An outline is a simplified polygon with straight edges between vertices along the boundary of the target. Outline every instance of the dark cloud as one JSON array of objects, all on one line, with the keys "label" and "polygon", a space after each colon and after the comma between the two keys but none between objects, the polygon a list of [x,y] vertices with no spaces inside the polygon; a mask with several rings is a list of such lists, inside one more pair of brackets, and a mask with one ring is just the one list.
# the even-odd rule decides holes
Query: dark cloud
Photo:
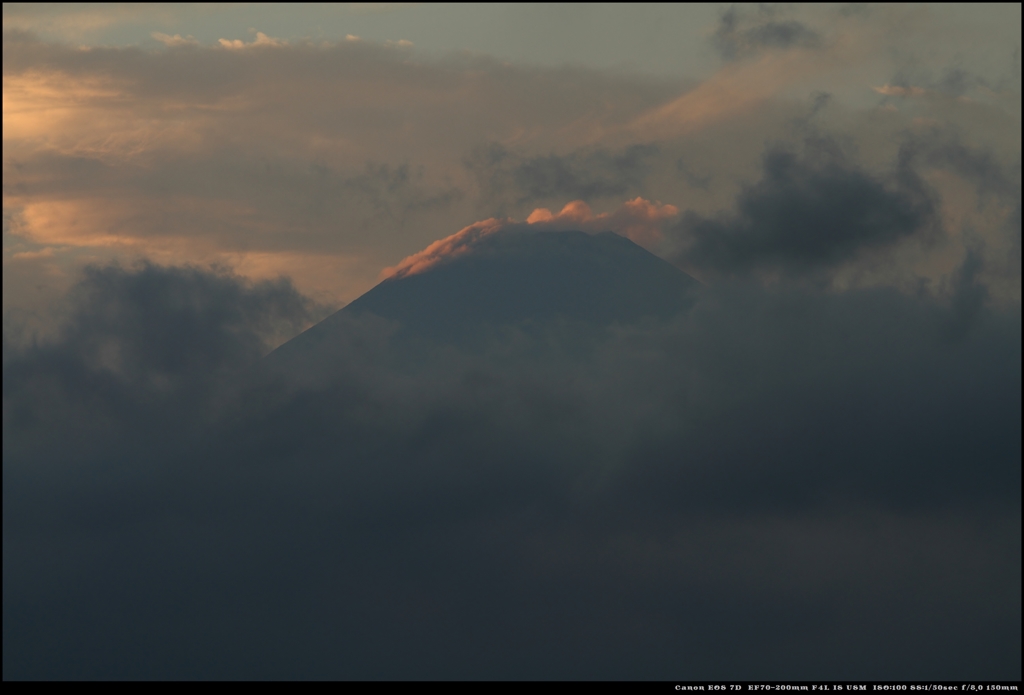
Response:
[{"label": "dark cloud", "polygon": [[953,96],[958,97],[979,86],[988,87],[989,85],[987,81],[981,77],[968,72],[960,68],[950,68],[944,72],[940,79],[936,82],[935,87],[940,90]]},{"label": "dark cloud", "polygon": [[709,218],[690,212],[684,214],[675,232],[685,246],[678,259],[695,267],[728,273],[743,272],[757,268],[778,268],[798,272],[842,264],[869,250],[891,246],[912,237],[933,238],[938,230],[938,213],[933,194],[911,166],[909,155],[902,150],[895,170],[884,179],[871,174],[849,161],[834,142],[826,138],[808,139],[803,153],[772,147],[764,156],[762,178],[756,184],[745,186],[736,199],[736,212]]},{"label": "dark cloud", "polygon": [[15,449],[57,451],[73,460],[119,449],[119,440],[166,441],[193,431],[215,409],[224,384],[278,343],[322,317],[325,309],[298,293],[286,279],[251,284],[230,275],[191,268],[167,268],[146,264],[135,269],[88,267],[84,279],[71,290],[65,309],[67,316],[56,339],[40,340],[17,334],[5,323],[4,367],[5,428]]},{"label": "dark cloud", "polygon": [[692,171],[682,157],[676,161],[676,169],[680,175],[690,187],[703,190],[707,190],[713,177],[709,174],[701,175]]},{"label": "dark cloud", "polygon": [[475,149],[466,162],[466,166],[476,177],[485,196],[492,199],[510,196],[517,204],[530,203],[554,199],[575,199],[590,200],[612,197],[621,198],[639,190],[650,172],[650,160],[659,150],[655,145],[633,144],[617,152],[604,149],[574,152],[569,154],[527,157],[513,153],[496,142]]},{"label": "dark cloud", "polygon": [[1017,204],[1012,211],[1007,221],[1007,229],[1010,234],[1016,252],[1018,264],[1018,269],[1021,256],[1022,216],[1022,206],[1019,198]]},{"label": "dark cloud", "polygon": [[768,49],[799,47],[804,48],[818,48],[822,42],[819,34],[798,20],[784,20],[775,18],[775,11],[763,6],[755,17],[744,16],[733,6],[721,14],[714,36],[714,43],[725,60],[732,60]]},{"label": "dark cloud", "polygon": [[815,115],[827,106],[833,101],[832,95],[826,92],[817,91],[812,94],[812,105],[811,116]]},{"label": "dark cloud", "polygon": [[969,330],[982,309],[989,293],[987,287],[979,281],[979,276],[984,264],[979,250],[968,249],[964,260],[950,279],[951,291],[952,315],[947,328],[949,337],[953,340],[962,339]]},{"label": "dark cloud", "polygon": [[1020,208],[1021,204],[1020,159],[1009,162],[992,149],[967,142],[959,132],[935,128],[929,131],[916,133],[906,139],[903,149],[906,161],[916,168],[938,170],[955,175],[972,187],[976,195],[976,210],[983,215],[997,215],[1003,222],[987,228],[975,222],[963,222],[961,231],[967,251],[962,266],[949,280],[958,292],[977,285],[972,296],[989,291],[986,286],[977,284],[972,278],[983,272],[990,279],[1001,277],[1010,286],[1020,286]]},{"label": "dark cloud", "polygon": [[894,96],[903,99],[913,96],[921,96],[927,91],[951,97],[961,97],[979,88],[991,91],[993,87],[992,83],[979,75],[956,66],[947,68],[936,77],[933,71],[916,66],[898,71],[889,82],[890,86],[900,88],[898,92],[891,92],[881,100],[882,104],[888,103]]},{"label": "dark cloud", "polygon": [[371,163],[367,163],[364,173],[349,178],[343,183],[344,187],[358,192],[370,199],[375,209],[386,212],[396,207],[400,213],[408,213],[416,210],[447,207],[462,197],[462,191],[453,187],[437,192],[429,192],[421,189],[424,174],[423,167],[412,169],[407,163],[393,167],[386,164]]},{"label": "dark cloud", "polygon": [[[273,182],[281,188],[288,186],[294,189],[296,205],[293,212],[296,217],[306,215],[318,221],[335,220],[344,216],[354,217],[354,211],[364,206],[369,210],[361,222],[363,227],[372,221],[386,220],[392,224],[404,224],[413,214],[448,209],[463,198],[463,191],[447,182],[435,185],[430,182],[423,166],[414,166],[407,163],[395,165],[369,161],[360,173],[352,174],[336,169],[324,162],[310,164],[307,176],[297,172],[280,173],[275,177],[267,176],[256,184],[273,189]],[[323,234],[322,241],[326,244],[337,244],[337,231],[331,230],[330,234]]]},{"label": "dark cloud", "polygon": [[[805,288],[720,284],[675,319],[608,328],[585,352],[559,349],[558,333],[506,334],[498,353],[466,353],[443,343],[421,345],[414,365],[387,322],[353,319],[329,346],[335,368],[325,378],[302,383],[254,365],[280,321],[313,316],[311,305],[284,283],[247,286],[226,275],[147,267],[93,270],[75,292],[62,334],[27,348],[4,342],[4,677],[681,678],[1020,678],[1020,313],[978,305],[882,290],[821,294]],[[964,311],[970,310],[970,326],[951,342],[948,328]],[[959,283],[971,288],[978,275],[966,266]]]},{"label": "dark cloud", "polygon": [[966,142],[956,133],[936,129],[931,132],[924,133],[908,138],[904,146],[905,155],[916,163],[933,168],[950,170],[975,186],[980,197],[993,196],[1009,204],[1020,200],[1021,193],[1019,163],[1018,157],[1016,173],[1002,162],[999,157],[988,148],[974,146]]}]

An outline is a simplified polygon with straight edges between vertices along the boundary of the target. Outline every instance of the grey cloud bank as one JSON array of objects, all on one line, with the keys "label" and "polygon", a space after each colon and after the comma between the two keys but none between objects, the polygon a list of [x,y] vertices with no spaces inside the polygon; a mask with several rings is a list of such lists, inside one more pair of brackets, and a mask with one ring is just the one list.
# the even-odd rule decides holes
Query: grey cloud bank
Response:
[{"label": "grey cloud bank", "polygon": [[809,141],[803,157],[785,150],[771,150],[764,155],[762,180],[743,189],[736,200],[736,216],[713,220],[690,212],[681,220],[679,233],[693,240],[680,259],[699,267],[745,272],[764,265],[794,269],[836,265],[854,259],[862,251],[895,244],[917,233],[927,241],[939,232],[935,199],[922,179],[907,163],[902,152],[895,169],[888,177],[891,181],[880,180],[846,162],[834,143]]},{"label": "grey cloud bank", "polygon": [[729,60],[744,57],[763,49],[799,47],[815,49],[821,46],[822,40],[820,35],[798,20],[775,17],[776,11],[767,6],[762,6],[757,16],[752,21],[733,6],[721,14],[714,36],[715,42],[723,58]]},{"label": "grey cloud bank", "polygon": [[[705,289],[673,319],[614,325],[591,334],[582,354],[560,332],[520,332],[499,351],[464,350],[435,336],[411,364],[390,321],[354,317],[333,342],[334,368],[320,380],[296,382],[261,372],[253,351],[283,306],[310,307],[285,286],[247,288],[228,277],[148,267],[136,271],[96,270],[78,287],[67,330],[52,343],[6,349],[4,360],[4,677],[651,678],[1017,678],[1020,670],[1020,312],[981,308],[966,331],[949,333],[957,308],[937,299],[869,289],[830,296],[796,285],[767,290],[742,282]],[[167,359],[166,339],[134,321],[134,306],[196,348],[190,361]],[[113,362],[98,357],[97,344],[126,358]],[[221,378],[246,368],[244,380]]]}]

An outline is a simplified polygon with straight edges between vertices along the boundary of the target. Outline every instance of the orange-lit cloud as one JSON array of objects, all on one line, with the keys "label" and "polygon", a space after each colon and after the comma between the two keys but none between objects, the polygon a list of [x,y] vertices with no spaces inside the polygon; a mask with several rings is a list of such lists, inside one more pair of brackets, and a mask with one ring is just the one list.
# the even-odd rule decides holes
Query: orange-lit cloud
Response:
[{"label": "orange-lit cloud", "polygon": [[660,227],[664,220],[677,216],[680,212],[676,206],[649,201],[639,197],[626,202],[613,212],[594,214],[588,204],[581,200],[569,202],[557,215],[545,208],[535,209],[527,219],[527,223],[552,230],[563,230],[574,229],[591,232],[613,231],[630,239],[641,246],[651,246],[661,239]]},{"label": "orange-lit cloud", "polygon": [[173,47],[187,45],[198,45],[198,40],[191,36],[182,37],[179,33],[172,36],[161,32],[152,32],[151,37],[169,47]]},{"label": "orange-lit cloud", "polygon": [[[134,100],[124,82],[104,75],[75,75],[56,70],[33,70],[25,73],[5,76],[3,80],[3,139],[5,154],[15,153],[15,158],[25,163],[38,155],[93,159],[110,164],[138,158],[159,151],[202,151],[204,147],[202,133],[209,123],[207,113],[216,107],[209,102],[180,103],[164,98]],[[25,176],[8,169],[9,159],[5,159],[5,182],[11,175],[23,180]]]},{"label": "orange-lit cloud", "polygon": [[491,218],[476,222],[448,237],[434,242],[421,251],[405,258],[398,265],[384,269],[380,275],[381,279],[399,278],[420,273],[447,259],[467,253],[478,240],[499,230],[508,224],[513,223],[510,219],[502,220]]},{"label": "orange-lit cloud", "polygon": [[279,47],[287,45],[286,41],[268,36],[262,32],[257,32],[256,37],[252,42],[246,43],[241,40],[230,40],[222,38],[219,39],[219,44],[225,48],[232,49],[242,49],[254,47]]},{"label": "orange-lit cloud", "polygon": [[886,96],[893,96],[908,97],[921,96],[925,94],[925,90],[919,87],[909,86],[885,85],[871,88],[876,92]]},{"label": "orange-lit cloud", "polygon": [[[52,43],[10,32],[4,38],[3,119],[5,236],[5,262],[23,266],[63,257],[154,258],[165,264],[225,262],[252,276],[291,273],[303,290],[330,293],[338,301],[350,300],[373,285],[380,268],[410,256],[384,274],[411,273],[471,245],[470,232],[445,244],[437,241],[469,220],[505,216],[541,229],[611,230],[652,249],[678,209],[654,200],[687,201],[687,208],[709,216],[732,205],[736,186],[754,180],[765,143],[790,137],[788,118],[805,114],[804,106],[792,111],[785,99],[806,100],[805,78],[831,74],[839,60],[832,47],[813,56],[797,48],[727,65],[696,87],[680,94],[682,83],[648,80],[601,70],[524,67],[477,55],[450,56],[443,61],[354,36],[332,42],[280,42],[261,32],[216,45],[198,45],[179,24],[157,23],[152,48],[88,48]],[[1019,149],[1019,116],[993,101],[969,105],[923,98],[913,113],[868,113],[863,131],[851,135],[881,162],[912,118],[932,118],[942,125],[954,106],[960,129],[1010,161]],[[846,79],[875,106],[879,95],[901,93],[874,76],[852,73]],[[475,170],[467,166],[469,152],[494,156]],[[815,116],[826,133],[833,111]],[[576,199],[560,210],[534,207]],[[851,50],[839,56],[853,65],[861,58]],[[614,211],[606,202],[636,197]],[[642,158],[627,161],[634,147],[647,153]],[[31,256],[52,246],[54,256]],[[831,108],[842,115],[839,96]]]},{"label": "orange-lit cloud", "polygon": [[626,132],[650,139],[671,138],[684,136],[716,122],[753,109],[777,95],[779,91],[824,69],[827,59],[817,55],[814,60],[809,59],[807,51],[793,50],[782,54],[767,55],[756,61],[727,66],[689,92],[634,119],[626,128]]}]

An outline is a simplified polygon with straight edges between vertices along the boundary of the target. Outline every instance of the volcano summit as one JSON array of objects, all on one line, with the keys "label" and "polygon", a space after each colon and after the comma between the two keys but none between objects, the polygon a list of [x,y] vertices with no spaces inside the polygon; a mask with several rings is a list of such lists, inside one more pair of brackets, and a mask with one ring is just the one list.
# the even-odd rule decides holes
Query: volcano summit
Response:
[{"label": "volcano summit", "polygon": [[499,231],[476,240],[461,253],[442,258],[419,272],[393,275],[339,311],[274,351],[272,361],[286,363],[332,344],[351,321],[375,317],[390,323],[400,336],[411,340],[473,348],[509,329],[535,333],[557,326],[575,326],[589,333],[614,325],[633,324],[646,319],[666,319],[687,308],[699,283],[685,273],[627,239],[610,231],[594,235],[578,231],[555,232],[513,229]]}]

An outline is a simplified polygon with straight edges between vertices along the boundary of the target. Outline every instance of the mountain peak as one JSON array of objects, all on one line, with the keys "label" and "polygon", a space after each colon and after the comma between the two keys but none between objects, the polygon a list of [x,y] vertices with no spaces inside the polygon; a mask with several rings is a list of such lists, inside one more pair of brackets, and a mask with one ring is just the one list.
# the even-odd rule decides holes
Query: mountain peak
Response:
[{"label": "mountain peak", "polygon": [[391,322],[407,337],[445,344],[464,345],[482,335],[493,335],[495,329],[516,328],[531,331],[558,323],[598,329],[617,324],[631,324],[650,317],[667,319],[687,307],[697,283],[693,278],[627,239],[612,232],[593,234],[576,231],[537,231],[522,228],[500,230],[477,235],[455,253],[427,255],[430,261],[413,272],[397,272],[333,315],[278,349],[275,353],[306,352],[297,348],[304,343],[331,343],[331,335],[357,319],[375,317]]}]

